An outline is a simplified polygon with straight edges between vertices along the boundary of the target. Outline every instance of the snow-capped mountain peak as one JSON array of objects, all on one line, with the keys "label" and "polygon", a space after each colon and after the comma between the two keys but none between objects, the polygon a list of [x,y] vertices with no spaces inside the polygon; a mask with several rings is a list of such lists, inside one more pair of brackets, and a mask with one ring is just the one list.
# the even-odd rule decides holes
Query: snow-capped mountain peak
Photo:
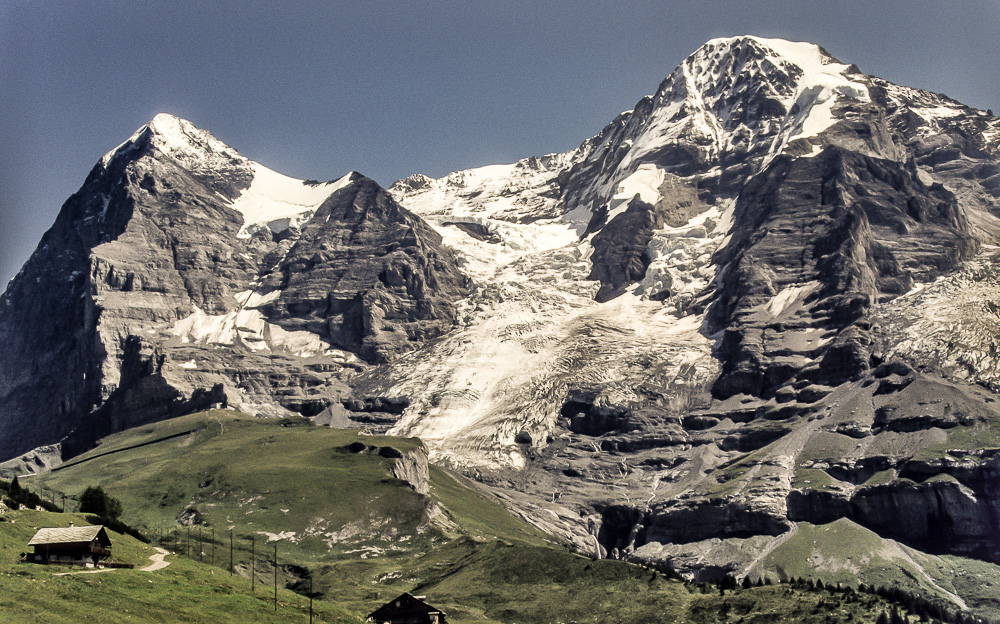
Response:
[{"label": "snow-capped mountain peak", "polygon": [[154,142],[162,149],[168,152],[187,151],[194,147],[200,147],[205,150],[220,153],[224,153],[234,157],[239,157],[238,152],[213,136],[209,131],[200,129],[190,122],[186,120],[167,113],[158,113],[145,127],[154,138]]},{"label": "snow-capped mountain peak", "polygon": [[276,235],[292,227],[300,227],[312,217],[316,210],[330,195],[346,186],[361,174],[352,172],[334,181],[323,183],[309,182],[283,175],[244,157],[231,147],[187,120],[165,113],[159,113],[149,122],[138,129],[124,142],[106,154],[100,161],[100,166],[106,168],[118,158],[137,158],[151,151],[158,157],[171,161],[181,169],[214,187],[224,205],[240,213],[244,222],[238,233],[239,238],[249,238],[253,233],[267,229]]},{"label": "snow-capped mountain peak", "polygon": [[118,156],[131,154],[134,150],[148,146],[174,159],[184,168],[193,171],[208,171],[223,165],[227,169],[248,167],[250,161],[241,155],[236,150],[214,137],[210,132],[198,128],[190,122],[167,113],[159,113],[148,123],[142,126],[125,141],[102,157],[101,164],[105,166]]},{"label": "snow-capped mountain peak", "polygon": [[650,179],[664,184],[664,175],[677,176],[703,186],[722,175],[729,160],[742,159],[749,167],[744,176],[761,169],[797,139],[798,150],[818,152],[818,136],[837,121],[832,108],[842,102],[866,103],[871,101],[867,86],[853,67],[843,64],[815,44],[747,36],[713,39],[696,50],[662,82],[654,95],[642,98],[633,110],[623,112],[598,134],[569,152],[456,172],[437,180],[416,175],[396,183],[391,190],[398,199],[423,215],[439,215],[447,221],[497,221],[521,223],[558,218],[582,234],[619,214],[634,194],[633,188],[645,189],[641,200],[655,204],[658,196],[647,186]]},{"label": "snow-capped mountain peak", "polygon": [[706,143],[710,158],[718,158],[728,151],[752,152],[763,143],[772,158],[794,139],[816,136],[834,123],[832,108],[843,97],[866,103],[871,100],[866,85],[849,78],[853,68],[841,63],[815,44],[745,36],[711,40],[694,52],[663,82],[652,100],[652,113],[641,121],[628,156],[622,162],[626,166],[682,135],[691,135]]}]

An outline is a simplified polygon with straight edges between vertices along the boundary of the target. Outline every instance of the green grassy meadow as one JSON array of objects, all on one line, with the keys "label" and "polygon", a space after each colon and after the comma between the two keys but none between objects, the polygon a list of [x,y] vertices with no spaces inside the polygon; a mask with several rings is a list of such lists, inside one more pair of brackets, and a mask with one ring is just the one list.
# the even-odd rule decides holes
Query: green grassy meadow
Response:
[{"label": "green grassy meadow", "polygon": [[[672,580],[660,573],[618,561],[593,561],[558,548],[502,541],[482,542],[462,537],[415,557],[408,571],[416,576],[410,589],[447,611],[449,623],[634,623],[787,622],[872,622],[887,605],[880,597],[806,590],[780,585],[720,591],[715,586],[699,586]],[[138,568],[55,576],[78,568],[13,563],[37,528],[85,523],[85,516],[24,510],[9,512],[0,529],[0,622],[92,623],[173,622],[309,622],[309,600],[280,586],[276,611],[270,569],[261,568],[253,592],[248,578],[172,554],[166,558],[172,565],[157,571],[142,572],[154,548],[128,536],[110,532],[116,561],[135,564]],[[366,613],[397,594],[371,591],[365,597],[349,584],[339,585],[335,594],[313,602],[314,622],[363,623]]]},{"label": "green grassy meadow", "polygon": [[[0,527],[0,622],[177,622],[308,622],[306,591],[312,582],[319,622],[363,622],[366,614],[404,591],[427,595],[429,602],[445,611],[451,624],[494,623],[548,624],[578,622],[654,623],[659,622],[873,622],[886,603],[876,596],[812,591],[780,585],[731,590],[682,583],[654,570],[618,561],[592,560],[574,553],[515,517],[460,478],[439,467],[429,467],[429,495],[420,494],[391,473],[396,459],[377,450],[388,446],[404,454],[421,450],[420,440],[371,436],[313,425],[303,419],[267,420],[216,409],[112,435],[90,452],[45,475],[22,480],[24,486],[78,496],[87,486],[98,485],[124,504],[122,520],[152,538],[150,546],[128,536],[112,534],[114,557],[142,567],[157,544],[172,551],[170,567],[154,572],[132,570],[54,577],[57,567],[14,563],[37,527],[87,523],[84,515],[12,510]],[[279,607],[273,611],[274,547],[278,553]],[[230,534],[234,573],[230,574]]]},{"label": "green grassy meadow", "polygon": [[[38,528],[88,524],[84,515],[21,510],[8,512],[0,527],[0,623],[44,622],[48,624],[178,622],[206,623],[309,622],[309,600],[280,586],[278,593],[278,612],[274,610],[273,587],[261,581],[253,593],[248,579],[174,555],[167,556],[169,567],[149,572],[142,571],[155,549],[129,536],[110,532],[114,561],[135,564],[136,569],[118,569],[97,573],[81,573],[81,568],[55,565],[49,566],[16,563],[18,554],[27,550],[26,545]],[[359,622],[358,616],[342,609],[332,602],[315,601],[315,622]],[[271,581],[273,577],[263,577],[262,581]],[[74,574],[56,576],[67,571]]]}]

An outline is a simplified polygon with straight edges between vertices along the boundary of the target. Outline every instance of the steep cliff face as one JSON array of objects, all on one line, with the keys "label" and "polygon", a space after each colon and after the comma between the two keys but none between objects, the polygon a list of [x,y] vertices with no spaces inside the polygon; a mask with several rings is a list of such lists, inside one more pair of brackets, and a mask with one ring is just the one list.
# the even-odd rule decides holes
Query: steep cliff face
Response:
[{"label": "steep cliff face", "polygon": [[[812,158],[779,158],[745,187],[735,207],[733,238],[714,260],[725,269],[719,279],[719,298],[712,315],[726,330],[719,353],[726,365],[713,390],[720,399],[742,393],[765,397],[795,378],[832,385],[858,378],[868,370],[872,343],[868,313],[874,301],[907,293],[915,283],[931,281],[973,255],[978,247],[953,193],[938,184],[924,185],[911,161],[907,166],[830,146]],[[823,329],[823,339],[805,340],[808,349],[796,349],[791,343],[792,329],[808,334]]]},{"label": "steep cliff face", "polygon": [[[994,559],[995,495],[976,478],[937,471],[915,480],[904,470],[886,467],[858,482],[824,464],[909,466],[925,457],[961,457],[988,474],[993,430],[1000,422],[989,394],[964,383],[996,384],[993,247],[998,240],[996,173],[1000,120],[943,96],[891,84],[838,61],[816,46],[749,37],[711,41],[693,54],[650,95],[572,152],[457,173],[437,181],[415,175],[390,190],[433,225],[455,249],[477,287],[452,339],[434,344],[365,381],[365,393],[412,397],[394,430],[428,439],[435,459],[465,466],[541,526],[599,555],[656,561],[705,576],[748,571],[801,523],[848,520],[914,547]],[[977,404],[977,418],[927,417],[926,400],[906,398],[909,385],[937,390],[965,405]],[[890,521],[894,514],[916,518],[912,528]],[[884,408],[893,396],[903,403],[893,417]]]},{"label": "steep cliff face", "polygon": [[347,379],[368,361],[379,361],[446,331],[454,323],[454,301],[466,294],[465,282],[439,236],[371,181],[355,173],[326,184],[300,182],[267,170],[185,121],[162,114],[101,160],[78,192],[68,202],[33,256],[4,294],[0,332],[7,346],[0,355],[4,402],[0,415],[5,456],[61,440],[69,454],[112,431],[223,402],[271,416],[292,411],[312,416],[338,403]]},{"label": "steep cliff face", "polygon": [[421,220],[401,207],[372,180],[360,179],[331,196],[304,226],[301,235],[262,283],[264,289],[281,292],[281,296],[259,307],[267,316],[290,331],[306,331],[330,337],[337,347],[356,353],[370,362],[381,362],[411,349],[413,345],[439,336],[451,328],[456,316],[451,302],[467,294],[465,279],[458,271],[451,253],[441,246],[441,237]]}]

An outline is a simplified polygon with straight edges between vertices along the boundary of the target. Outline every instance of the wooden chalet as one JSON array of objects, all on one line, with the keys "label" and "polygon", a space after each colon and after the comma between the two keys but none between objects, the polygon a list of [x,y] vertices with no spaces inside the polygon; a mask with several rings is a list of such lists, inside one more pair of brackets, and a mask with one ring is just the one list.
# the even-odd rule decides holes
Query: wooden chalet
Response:
[{"label": "wooden chalet", "polygon": [[405,593],[382,606],[368,616],[367,621],[376,624],[446,624],[445,613],[424,602],[424,596],[413,596],[408,593]]},{"label": "wooden chalet", "polygon": [[34,547],[34,551],[24,559],[29,562],[94,566],[111,556],[111,542],[104,526],[94,525],[90,526],[61,528],[44,528],[39,530],[27,545]]}]

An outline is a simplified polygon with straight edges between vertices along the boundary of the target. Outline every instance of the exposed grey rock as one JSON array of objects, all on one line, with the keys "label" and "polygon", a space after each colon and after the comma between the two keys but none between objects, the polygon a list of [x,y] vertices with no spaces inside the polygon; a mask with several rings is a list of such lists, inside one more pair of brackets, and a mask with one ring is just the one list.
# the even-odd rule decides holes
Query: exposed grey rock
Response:
[{"label": "exposed grey rock", "polygon": [[16,458],[0,463],[0,478],[9,480],[16,476],[44,473],[62,464],[62,450],[60,445],[55,445],[48,445],[34,449]]},{"label": "exposed grey rock", "polygon": [[[7,456],[62,439],[64,453],[78,453],[102,435],[140,424],[210,407],[230,405],[258,415],[301,414],[314,417],[333,409],[349,392],[348,380],[366,364],[343,350],[378,362],[446,332],[455,320],[454,302],[466,294],[465,278],[458,272],[452,252],[440,245],[440,236],[365,177],[352,173],[301,225],[274,232],[266,228],[242,235],[243,216],[231,206],[252,183],[255,165],[205,132],[170,116],[159,116],[96,166],[80,191],[67,201],[54,225],[0,300],[0,334],[6,346],[0,354],[0,431],[0,455]],[[199,334],[198,321],[205,318],[224,336]],[[307,354],[295,343],[301,330],[312,333]],[[251,303],[247,297],[263,297],[265,304]]]},{"label": "exposed grey rock", "polygon": [[290,331],[304,330],[329,337],[336,346],[357,353],[368,361],[379,362],[413,348],[416,344],[437,337],[449,329],[455,321],[454,301],[467,294],[465,278],[459,273],[452,253],[442,245],[440,236],[416,216],[402,208],[372,180],[359,177],[354,183],[334,193],[318,210],[277,266],[263,281],[264,288],[283,291],[281,298],[260,308],[271,320]]},{"label": "exposed grey rock", "polygon": [[392,468],[393,477],[406,481],[418,494],[429,495],[429,473],[428,454],[426,448],[422,447],[403,453],[398,453],[394,455],[382,455],[397,458]]},{"label": "exposed grey rock", "polygon": [[713,317],[727,329],[720,353],[725,365],[714,390],[720,398],[743,392],[765,395],[804,372],[803,366],[783,363],[784,352],[771,348],[764,336],[779,321],[787,332],[788,321],[763,317],[754,309],[786,288],[813,281],[817,284],[796,321],[813,329],[818,325],[837,335],[820,354],[819,369],[806,378],[834,385],[862,377],[870,365],[871,339],[863,320],[869,306],[885,294],[897,295],[909,289],[915,279],[926,280],[970,257],[978,247],[953,194],[939,186],[925,187],[913,167],[829,147],[816,157],[783,160],[780,156],[764,173],[748,182],[737,204],[733,240],[716,258],[726,268]]}]

